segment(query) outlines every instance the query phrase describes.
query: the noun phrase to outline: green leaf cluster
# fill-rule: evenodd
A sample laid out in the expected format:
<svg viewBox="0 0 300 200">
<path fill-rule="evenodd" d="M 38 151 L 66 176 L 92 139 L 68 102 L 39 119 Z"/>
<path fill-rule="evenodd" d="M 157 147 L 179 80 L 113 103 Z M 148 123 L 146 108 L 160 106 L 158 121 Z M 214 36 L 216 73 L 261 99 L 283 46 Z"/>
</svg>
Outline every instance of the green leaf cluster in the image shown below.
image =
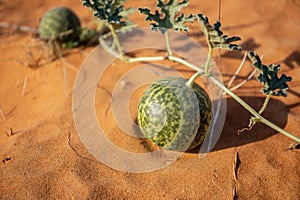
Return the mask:
<svg viewBox="0 0 300 200">
<path fill-rule="evenodd" d="M 124 18 L 124 8 L 122 4 L 125 0 L 82 0 L 84 6 L 91 8 L 94 12 L 94 16 L 98 17 L 100 20 L 104 20 L 108 22 L 110 24 L 115 24 L 123 26 L 127 25 L 126 24 Z"/>
<path fill-rule="evenodd" d="M 287 92 L 286 92 L 288 88 L 287 82 L 290 82 L 292 79 L 292 77 L 287 76 L 283 73 L 279 79 L 278 74 L 278 73 L 280 69 L 280 64 L 271 64 L 268 66 L 262 64 L 261 60 L 257 54 L 256 52 L 250 51 L 252 52 L 248 52 L 248 56 L 252 63 L 255 68 L 259 71 L 259 75 L 257 78 L 263 85 L 262 92 L 268 95 L 281 96 L 287 97 L 285 96 L 287 96 Z"/>
<path fill-rule="evenodd" d="M 182 12 L 181 14 L 181 9 L 187 6 L 189 2 L 188 0 L 184 0 L 180 2 L 176 0 L 170 0 L 166 3 L 162 0 L 158 0 L 158 4 L 155 6 L 161 10 L 155 10 L 155 12 L 153 15 L 151 12 L 148 8 L 139 8 L 140 13 L 144 14 L 148 17 L 146 17 L 146 21 L 155 21 L 152 23 L 150 23 L 152 30 L 159 30 L 163 33 L 168 29 L 173 29 L 177 31 L 182 31 L 189 32 L 188 26 L 184 26 L 186 22 L 192 22 L 194 21 L 196 17 L 195 16 L 191 14 L 189 16 L 185 16 Z"/>
<path fill-rule="evenodd" d="M 233 42 L 241 40 L 240 37 L 232 36 L 234 37 L 228 37 L 227 35 L 223 35 L 223 32 L 220 30 L 221 24 L 220 22 L 216 22 L 213 26 L 209 24 L 208 18 L 204 15 L 202 14 L 198 14 L 197 16 L 203 32 L 205 36 L 207 39 L 209 45 L 211 49 L 220 48 L 230 50 L 240 50 L 242 49 L 241 46 L 240 46 L 236 44 L 230 44 Z"/>
</svg>

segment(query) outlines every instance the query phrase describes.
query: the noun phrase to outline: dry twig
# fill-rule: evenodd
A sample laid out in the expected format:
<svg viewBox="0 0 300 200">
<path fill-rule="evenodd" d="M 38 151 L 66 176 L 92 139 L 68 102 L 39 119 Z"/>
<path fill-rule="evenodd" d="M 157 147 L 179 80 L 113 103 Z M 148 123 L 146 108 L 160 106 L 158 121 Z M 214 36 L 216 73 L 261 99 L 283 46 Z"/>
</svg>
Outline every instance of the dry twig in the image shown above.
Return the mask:
<svg viewBox="0 0 300 200">
<path fill-rule="evenodd" d="M 22 90 L 22 96 L 24 96 L 25 92 L 25 91 L 27 84 L 28 77 L 26 76 L 24 80 L 24 82 Z"/>
<path fill-rule="evenodd" d="M 0 105 L 0 113 L 3 119 L 6 120 L 6 116 L 5 113 L 1 107 Z"/>
<path fill-rule="evenodd" d="M 240 72 L 244 65 L 247 55 L 247 50 L 244 55 L 243 59 L 240 65 L 236 71 L 234 75 L 229 82 L 227 86 L 229 89 L 230 87 L 235 79 L 236 79 L 237 76 Z"/>
<path fill-rule="evenodd" d="M 237 173 L 240 163 L 240 161 L 239 157 L 238 150 L 235 153 L 235 155 L 233 163 L 233 175 L 234 179 L 233 192 L 233 200 L 237 199 L 237 190 L 236 185 L 238 180 Z"/>
<path fill-rule="evenodd" d="M 38 30 L 37 28 L 33 28 L 28 26 L 13 24 L 4 22 L 0 22 L 0 27 L 2 28 L 11 29 L 16 31 L 20 31 L 29 33 L 38 34 Z"/>
<path fill-rule="evenodd" d="M 68 136 L 68 144 L 75 154 L 79 157 L 83 159 L 95 162 L 98 162 L 94 160 L 83 156 L 79 153 L 78 152 L 72 145 L 71 142 L 71 134 L 69 131 Z"/>
</svg>

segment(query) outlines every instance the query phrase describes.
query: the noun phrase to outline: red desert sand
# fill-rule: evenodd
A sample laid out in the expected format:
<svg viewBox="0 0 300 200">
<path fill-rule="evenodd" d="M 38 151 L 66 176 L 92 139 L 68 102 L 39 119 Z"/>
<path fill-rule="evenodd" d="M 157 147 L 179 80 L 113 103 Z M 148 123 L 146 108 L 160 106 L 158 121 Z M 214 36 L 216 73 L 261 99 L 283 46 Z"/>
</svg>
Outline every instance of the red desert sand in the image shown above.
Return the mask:
<svg viewBox="0 0 300 200">
<path fill-rule="evenodd" d="M 251 115 L 231 98 L 227 96 L 227 116 L 221 136 L 213 150 L 205 158 L 199 158 L 199 149 L 185 153 L 174 163 L 158 171 L 146 173 L 131 173 L 118 171 L 110 168 L 93 157 L 79 138 L 73 119 L 72 110 L 72 90 L 77 71 L 84 60 L 94 47 L 80 47 L 64 52 L 63 58 L 45 64 L 47 46 L 29 33 L 1 28 L 0 37 L 0 105 L 1 109 L 0 124 L 0 199 L 217 199 L 285 199 L 300 200 L 300 149 L 288 149 L 292 140 L 262 124 L 258 124 L 251 130 L 238 135 L 237 131 L 247 126 Z M 244 49 L 257 51 L 259 55 L 263 55 L 263 64 L 280 63 L 282 67 L 282 72 L 293 77 L 287 98 L 272 98 L 264 116 L 286 130 L 299 136 L 300 120 L 300 0 L 254 1 L 231 0 L 222 2 L 221 11 L 222 31 L 230 36 L 236 35 L 242 38 L 241 44 Z M 55 6 L 65 6 L 71 8 L 79 17 L 83 26 L 95 27 L 90 9 L 82 6 L 81 1 L 19 1 L 0 0 L 0 16 L 1 22 L 37 27 L 41 16 L 49 9 Z M 103 129 L 109 133 L 107 137 L 122 149 L 137 152 L 145 151 L 141 140 L 129 137 L 120 130 L 114 122 L 110 105 L 110 93 L 119 78 L 135 65 L 128 65 L 116 60 L 112 65 L 118 66 L 118 70 L 108 70 L 105 77 L 107 81 L 97 88 L 95 103 L 98 119 L 105 122 Z M 260 92 L 261 85 L 253 78 L 235 92 L 256 109 L 263 105 L 264 97 Z M 202 13 L 209 17 L 211 24 L 218 20 L 218 0 L 191 0 L 189 8 L 183 10 L 187 13 Z M 228 82 L 238 67 L 243 57 L 242 53 L 234 53 L 221 50 L 224 84 Z M 199 24 L 195 22 L 191 26 L 189 36 L 206 47 Z M 130 111 L 133 119 L 136 115 L 137 103 L 142 91 L 138 90 L 130 101 Z M 235 84 L 239 83 L 253 70 L 251 63 L 247 61 Z M 130 1 L 125 6 L 154 7 L 155 1 Z M 143 15 L 136 13 L 129 17 L 141 27 L 147 26 Z M 187 77 L 192 75 L 192 71 L 183 67 L 181 71 Z M 220 67 L 219 54 L 214 54 L 214 59 Z M 172 63 L 168 64 L 176 69 L 181 68 Z M 147 55 L 147 50 L 135 54 Z"/>
</svg>

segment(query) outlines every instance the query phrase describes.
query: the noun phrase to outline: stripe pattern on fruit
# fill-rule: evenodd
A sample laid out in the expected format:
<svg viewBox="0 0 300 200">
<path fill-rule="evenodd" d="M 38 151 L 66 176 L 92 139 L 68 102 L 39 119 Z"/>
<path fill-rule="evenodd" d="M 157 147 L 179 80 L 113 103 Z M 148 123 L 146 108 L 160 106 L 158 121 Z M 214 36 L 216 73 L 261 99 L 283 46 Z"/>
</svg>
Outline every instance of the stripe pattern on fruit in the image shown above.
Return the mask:
<svg viewBox="0 0 300 200">
<path fill-rule="evenodd" d="M 166 77 L 155 82 L 146 90 L 140 101 L 138 109 L 138 122 L 143 134 L 153 142 L 164 149 L 168 150 L 185 151 L 194 148 L 203 142 L 207 132 L 211 119 L 212 111 L 211 102 L 209 97 L 205 90 L 195 83 L 190 87 L 186 86 L 187 79 L 180 77 Z"/>
<path fill-rule="evenodd" d="M 74 12 L 68 8 L 64 7 L 56 7 L 47 11 L 42 18 L 39 25 L 39 34 L 42 39 L 47 40 L 53 39 L 59 37 L 59 35 L 71 30 L 72 30 L 72 32 L 58 39 L 62 42 L 74 41 L 79 39 L 79 35 L 81 30 L 80 21 Z"/>
</svg>

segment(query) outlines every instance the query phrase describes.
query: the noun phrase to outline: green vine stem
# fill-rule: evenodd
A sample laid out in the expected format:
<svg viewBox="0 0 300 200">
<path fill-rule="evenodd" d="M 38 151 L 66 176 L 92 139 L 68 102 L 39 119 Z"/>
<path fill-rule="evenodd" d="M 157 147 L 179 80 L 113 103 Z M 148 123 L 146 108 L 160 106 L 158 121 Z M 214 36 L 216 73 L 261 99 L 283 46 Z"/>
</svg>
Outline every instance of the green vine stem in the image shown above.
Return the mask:
<svg viewBox="0 0 300 200">
<path fill-rule="evenodd" d="M 202 74 L 206 73 L 205 72 L 205 71 L 201 69 L 201 65 L 200 68 L 195 65 L 192 64 L 181 58 L 174 56 L 168 56 L 166 59 L 182 64 Z"/>
<path fill-rule="evenodd" d="M 241 133 L 242 132 L 244 131 L 242 130 L 251 130 L 256 123 L 261 121 L 260 120 L 260 119 L 254 116 L 253 115 L 250 119 L 250 122 L 248 128 L 242 129 L 241 131 L 237 131 Z M 271 96 L 272 95 L 267 95 L 265 99 L 264 103 L 262 107 L 259 111 L 258 113 L 261 115 L 265 110 L 270 100 Z"/>
<path fill-rule="evenodd" d="M 205 74 L 209 74 L 210 72 L 210 70 L 209 69 L 212 56 L 213 50 L 210 45 L 209 47 L 209 51 L 207 59 L 204 66 L 205 72 L 200 71 L 200 72 L 197 70 L 196 69 L 197 73 L 196 73 L 190 78 L 186 84 L 187 86 L 191 87 L 195 80 L 201 75 Z"/>
<path fill-rule="evenodd" d="M 260 109 L 258 113 L 261 114 L 264 112 L 270 100 L 271 95 L 267 95 L 263 105 L 261 109 Z"/>
<path fill-rule="evenodd" d="M 133 58 L 129 58 L 126 60 L 130 63 L 139 62 L 148 62 L 157 61 L 161 61 L 165 60 L 165 57 L 163 56 L 158 56 L 156 57 L 141 57 Z"/>
<path fill-rule="evenodd" d="M 108 24 L 108 26 L 111 32 L 113 39 L 113 40 L 116 45 L 118 53 L 119 53 L 122 60 L 126 60 L 124 56 L 124 55 L 119 39 L 116 33 L 115 29 L 112 24 Z"/>
<path fill-rule="evenodd" d="M 167 29 L 164 33 L 167 47 L 168 55 L 171 56 L 173 55 L 171 48 L 169 36 Z"/>
<path fill-rule="evenodd" d="M 209 66 L 211 61 L 213 50 L 213 49 L 209 44 L 209 50 L 207 59 L 205 65 L 205 73 L 208 74 L 210 73 Z"/>
</svg>

